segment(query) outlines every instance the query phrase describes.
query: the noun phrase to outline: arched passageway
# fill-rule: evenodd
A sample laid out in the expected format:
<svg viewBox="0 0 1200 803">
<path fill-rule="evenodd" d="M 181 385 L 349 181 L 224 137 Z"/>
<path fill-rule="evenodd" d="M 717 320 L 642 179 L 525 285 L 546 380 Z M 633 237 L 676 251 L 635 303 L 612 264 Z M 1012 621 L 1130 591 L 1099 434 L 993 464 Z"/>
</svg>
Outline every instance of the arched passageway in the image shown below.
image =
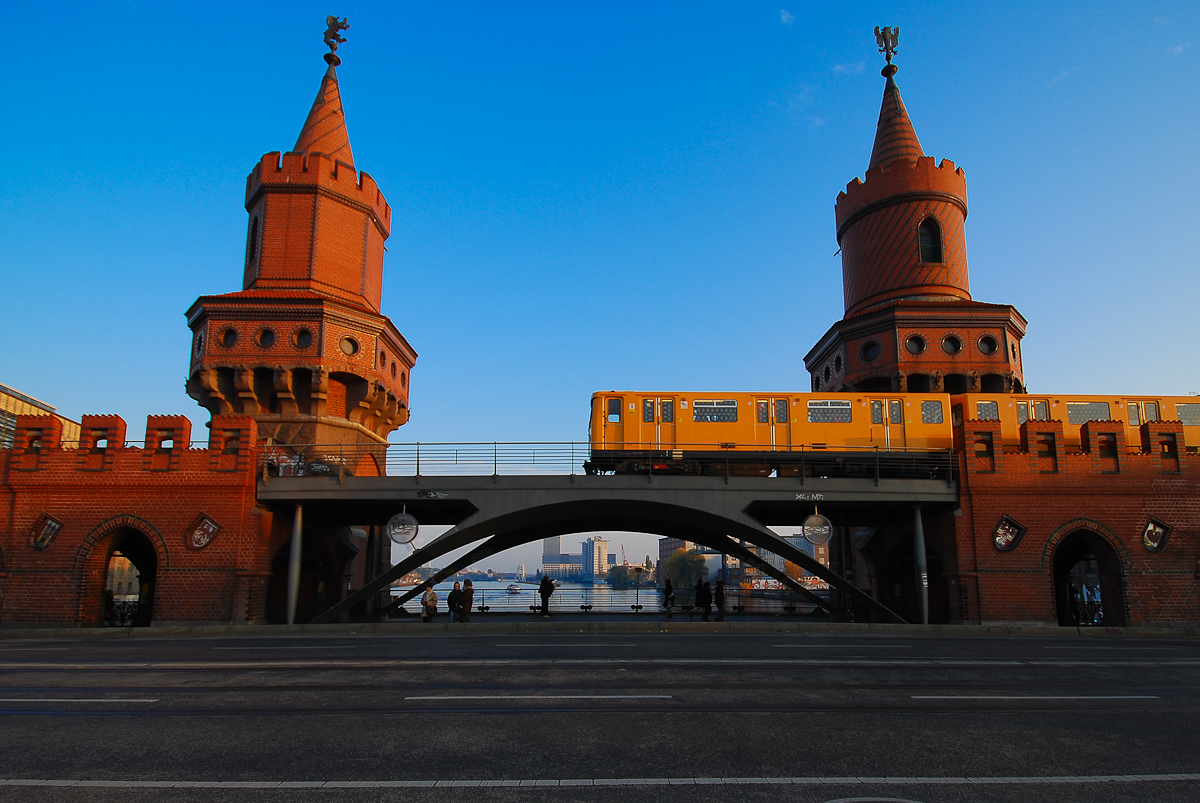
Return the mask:
<svg viewBox="0 0 1200 803">
<path fill-rule="evenodd" d="M 149 626 L 153 619 L 154 603 L 157 581 L 158 555 L 152 543 L 143 533 L 131 528 L 122 528 L 113 535 L 107 553 L 101 602 L 103 620 L 106 624 L 121 626 Z"/>
<path fill-rule="evenodd" d="M 909 621 L 921 622 L 921 613 L 913 534 L 909 532 L 896 539 L 883 560 L 878 562 L 878 599 Z M 926 554 L 928 581 L 929 624 L 947 624 L 950 619 L 949 593 L 942 556 L 927 543 Z"/>
<path fill-rule="evenodd" d="M 1117 552 L 1105 538 L 1091 530 L 1081 529 L 1069 533 L 1056 547 L 1053 560 L 1053 581 L 1058 621 L 1061 626 L 1125 626 L 1125 600 L 1122 568 Z"/>
<path fill-rule="evenodd" d="M 301 540 L 301 562 L 297 603 L 296 622 L 307 621 L 339 600 L 342 573 L 339 567 L 331 558 L 320 538 L 311 532 L 305 532 Z M 291 545 L 290 538 L 276 554 L 272 562 L 271 577 L 267 590 L 265 616 L 269 624 L 285 624 L 287 620 L 287 599 L 289 564 Z"/>
</svg>

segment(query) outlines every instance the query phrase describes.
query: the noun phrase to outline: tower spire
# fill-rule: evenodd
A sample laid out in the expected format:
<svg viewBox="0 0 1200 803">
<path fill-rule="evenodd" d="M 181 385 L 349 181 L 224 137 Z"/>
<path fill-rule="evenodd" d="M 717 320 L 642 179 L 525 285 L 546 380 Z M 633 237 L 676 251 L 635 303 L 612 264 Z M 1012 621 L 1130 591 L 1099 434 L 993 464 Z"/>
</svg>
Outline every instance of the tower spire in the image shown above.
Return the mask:
<svg viewBox="0 0 1200 803">
<path fill-rule="evenodd" d="M 876 136 L 868 169 L 902 158 L 913 162 L 924 155 L 923 151 L 893 77 L 899 69 L 891 62 L 898 45 L 898 28 L 887 27 L 882 29 L 876 27 L 875 32 L 880 51 L 886 54 L 887 62 L 881 73 L 886 79 L 884 94 L 877 126 Z"/>
<path fill-rule="evenodd" d="M 320 88 L 292 152 L 314 152 L 326 154 L 333 160 L 342 162 L 353 168 L 354 162 L 344 116 L 336 70 L 341 61 L 335 52 L 339 43 L 346 41 L 338 32 L 351 27 L 344 21 L 331 16 L 327 20 L 328 29 L 324 38 L 331 51 L 323 57 L 329 66 L 322 79 Z"/>
</svg>

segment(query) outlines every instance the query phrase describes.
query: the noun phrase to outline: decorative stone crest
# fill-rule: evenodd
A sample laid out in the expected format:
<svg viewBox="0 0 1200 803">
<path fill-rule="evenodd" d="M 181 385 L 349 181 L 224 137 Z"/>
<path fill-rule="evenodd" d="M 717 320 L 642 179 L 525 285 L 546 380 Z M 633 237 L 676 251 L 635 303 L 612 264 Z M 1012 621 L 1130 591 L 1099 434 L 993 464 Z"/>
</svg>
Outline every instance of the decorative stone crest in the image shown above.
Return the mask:
<svg viewBox="0 0 1200 803">
<path fill-rule="evenodd" d="M 32 549 L 41 551 L 50 547 L 63 527 L 63 523 L 48 514 L 43 513 L 32 528 L 30 536 L 30 544 Z"/>
<path fill-rule="evenodd" d="M 184 544 L 189 548 L 197 550 L 203 549 L 211 543 L 223 527 L 204 514 L 200 513 L 184 533 Z"/>
<path fill-rule="evenodd" d="M 993 531 L 993 544 L 998 551 L 1009 551 L 1014 550 L 1027 531 L 1027 527 L 1004 513 Z"/>
<path fill-rule="evenodd" d="M 1169 536 L 1173 528 L 1151 517 L 1148 521 L 1142 533 L 1142 543 L 1147 552 L 1156 553 L 1162 551 L 1165 547 Z"/>
</svg>

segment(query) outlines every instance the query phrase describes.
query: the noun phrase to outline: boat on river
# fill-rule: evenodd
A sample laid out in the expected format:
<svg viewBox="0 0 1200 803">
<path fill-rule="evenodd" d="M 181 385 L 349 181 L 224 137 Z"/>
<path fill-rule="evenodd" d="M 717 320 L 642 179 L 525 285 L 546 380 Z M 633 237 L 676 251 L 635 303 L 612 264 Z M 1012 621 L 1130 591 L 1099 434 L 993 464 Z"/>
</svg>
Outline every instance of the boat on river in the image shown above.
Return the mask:
<svg viewBox="0 0 1200 803">
<path fill-rule="evenodd" d="M 510 583 L 506 588 L 507 594 L 520 594 L 521 590 L 520 586 L 516 583 Z"/>
</svg>

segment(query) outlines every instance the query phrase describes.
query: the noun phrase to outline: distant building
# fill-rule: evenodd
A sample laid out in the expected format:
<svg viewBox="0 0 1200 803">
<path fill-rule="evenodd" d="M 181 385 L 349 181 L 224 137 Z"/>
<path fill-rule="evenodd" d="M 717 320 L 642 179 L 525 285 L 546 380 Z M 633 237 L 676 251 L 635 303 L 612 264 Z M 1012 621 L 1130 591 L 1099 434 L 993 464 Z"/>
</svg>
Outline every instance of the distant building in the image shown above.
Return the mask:
<svg viewBox="0 0 1200 803">
<path fill-rule="evenodd" d="M 40 415 L 51 414 L 62 423 L 62 445 L 68 448 L 77 445 L 80 437 L 80 424 L 57 414 L 56 408 L 39 400 L 8 387 L 0 384 L 0 449 L 9 449 L 13 446 L 16 427 L 16 419 L 18 415 Z"/>
<path fill-rule="evenodd" d="M 551 579 L 560 580 L 582 580 L 583 569 L 582 554 L 556 554 L 554 555 L 543 555 L 542 573 Z"/>
<path fill-rule="evenodd" d="M 588 538 L 583 542 L 582 563 L 582 578 L 584 582 L 600 582 L 606 577 L 609 564 L 608 557 L 608 541 L 600 538 Z"/>
</svg>

